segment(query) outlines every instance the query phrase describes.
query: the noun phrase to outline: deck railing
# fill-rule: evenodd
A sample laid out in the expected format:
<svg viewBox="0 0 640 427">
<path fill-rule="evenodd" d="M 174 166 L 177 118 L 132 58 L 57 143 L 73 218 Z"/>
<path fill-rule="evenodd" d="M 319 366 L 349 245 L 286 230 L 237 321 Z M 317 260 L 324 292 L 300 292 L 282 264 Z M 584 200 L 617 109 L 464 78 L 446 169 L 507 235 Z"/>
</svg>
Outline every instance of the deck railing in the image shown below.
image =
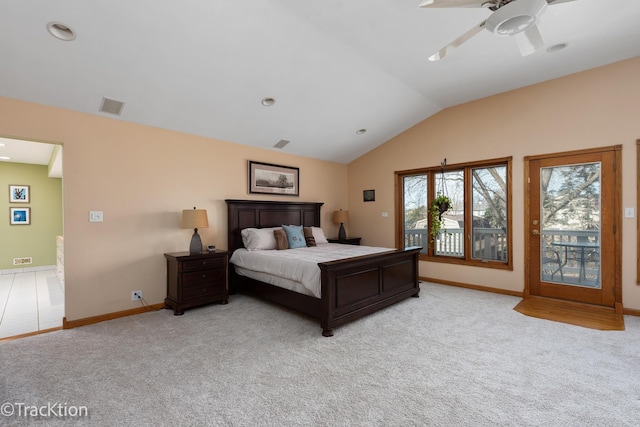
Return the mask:
<svg viewBox="0 0 640 427">
<path fill-rule="evenodd" d="M 569 230 L 543 229 L 541 233 L 541 280 L 551 282 L 579 285 L 589 287 L 600 287 L 600 255 L 601 251 L 600 244 L 600 230 Z M 562 245 L 567 243 L 577 245 L 573 246 Z"/>
<path fill-rule="evenodd" d="M 474 232 L 472 238 L 472 243 L 473 259 L 480 259 L 507 261 L 507 237 L 506 233 L 503 229 L 491 228 L 474 228 Z M 442 231 L 435 241 L 435 253 L 442 256 L 463 257 L 464 255 L 465 242 L 463 229 L 458 228 L 456 229 L 449 229 Z M 430 236 L 427 229 L 405 229 L 404 238 L 405 247 L 414 246 L 422 246 L 422 252 L 427 253 L 428 245 Z"/>
<path fill-rule="evenodd" d="M 579 242 L 599 243 L 600 235 L 599 230 L 566 230 L 548 229 L 541 232 L 541 280 L 555 282 L 574 283 L 586 286 L 599 286 L 600 274 L 600 248 L 591 248 L 584 253 L 559 246 L 554 246 L 553 243 L 566 242 Z M 507 235 L 503 229 L 493 228 L 474 228 L 472 238 L 472 255 L 473 259 L 504 261 L 508 259 Z M 465 245 L 464 229 L 448 229 L 439 235 L 435 242 L 435 253 L 440 256 L 463 257 Z M 420 229 L 405 229 L 404 238 L 405 247 L 414 246 L 422 246 L 422 253 L 427 253 L 430 236 L 426 228 Z"/>
</svg>

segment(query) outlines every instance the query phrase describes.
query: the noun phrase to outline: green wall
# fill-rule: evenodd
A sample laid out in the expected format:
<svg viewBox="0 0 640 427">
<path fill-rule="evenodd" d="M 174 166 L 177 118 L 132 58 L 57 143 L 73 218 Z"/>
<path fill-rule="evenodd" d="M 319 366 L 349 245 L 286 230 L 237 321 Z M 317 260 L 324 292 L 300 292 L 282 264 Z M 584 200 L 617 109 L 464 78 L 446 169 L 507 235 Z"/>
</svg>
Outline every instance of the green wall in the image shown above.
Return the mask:
<svg viewBox="0 0 640 427">
<path fill-rule="evenodd" d="M 62 179 L 48 177 L 48 165 L 40 165 L 0 162 L 0 270 L 55 265 L 56 261 L 56 235 L 62 235 L 63 231 Z M 9 185 L 30 185 L 30 203 L 9 203 Z M 10 207 L 29 207 L 31 211 L 31 225 L 10 225 Z M 13 258 L 33 257 L 33 264 L 18 266 L 13 266 Z"/>
</svg>

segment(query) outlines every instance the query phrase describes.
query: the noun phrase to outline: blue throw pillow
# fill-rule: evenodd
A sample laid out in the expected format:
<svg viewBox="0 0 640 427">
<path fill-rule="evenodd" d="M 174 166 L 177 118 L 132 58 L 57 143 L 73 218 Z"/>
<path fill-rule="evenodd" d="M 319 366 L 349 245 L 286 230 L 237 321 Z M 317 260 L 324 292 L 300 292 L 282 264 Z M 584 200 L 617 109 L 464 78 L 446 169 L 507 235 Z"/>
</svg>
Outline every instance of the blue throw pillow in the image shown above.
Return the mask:
<svg viewBox="0 0 640 427">
<path fill-rule="evenodd" d="M 292 249 L 303 247 L 306 247 L 306 241 L 303 232 L 303 226 L 294 226 L 282 225 L 282 226 L 286 233 L 288 242 L 289 248 Z"/>
</svg>

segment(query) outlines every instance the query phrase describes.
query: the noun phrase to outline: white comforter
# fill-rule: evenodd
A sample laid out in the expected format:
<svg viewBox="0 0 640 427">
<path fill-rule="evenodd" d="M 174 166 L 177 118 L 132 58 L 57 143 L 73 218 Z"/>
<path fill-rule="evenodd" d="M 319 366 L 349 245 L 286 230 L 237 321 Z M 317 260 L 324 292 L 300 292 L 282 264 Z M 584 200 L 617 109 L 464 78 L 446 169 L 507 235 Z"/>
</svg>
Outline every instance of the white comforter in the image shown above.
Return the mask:
<svg viewBox="0 0 640 427">
<path fill-rule="evenodd" d="M 320 272 L 318 263 L 325 262 L 394 250 L 389 248 L 336 244 L 329 243 L 311 247 L 306 247 L 294 249 L 249 251 L 245 249 L 237 249 L 229 261 L 236 266 L 237 273 L 293 290 L 296 283 L 302 284 L 307 293 L 320 299 L 321 295 Z M 284 284 L 278 282 L 277 278 L 284 278 Z"/>
</svg>

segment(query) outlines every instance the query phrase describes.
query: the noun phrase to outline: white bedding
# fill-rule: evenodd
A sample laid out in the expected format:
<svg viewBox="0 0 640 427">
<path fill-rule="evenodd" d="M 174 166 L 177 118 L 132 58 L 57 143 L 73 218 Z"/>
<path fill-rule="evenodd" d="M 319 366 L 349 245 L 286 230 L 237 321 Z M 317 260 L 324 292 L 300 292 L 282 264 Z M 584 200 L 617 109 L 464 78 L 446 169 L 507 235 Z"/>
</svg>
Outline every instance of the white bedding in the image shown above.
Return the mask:
<svg viewBox="0 0 640 427">
<path fill-rule="evenodd" d="M 395 250 L 388 248 L 326 243 L 311 247 L 283 250 L 273 250 L 251 251 L 244 249 L 235 250 L 230 261 L 236 268 L 236 273 L 291 290 L 320 298 L 321 294 L 320 274 L 319 263 Z"/>
</svg>

